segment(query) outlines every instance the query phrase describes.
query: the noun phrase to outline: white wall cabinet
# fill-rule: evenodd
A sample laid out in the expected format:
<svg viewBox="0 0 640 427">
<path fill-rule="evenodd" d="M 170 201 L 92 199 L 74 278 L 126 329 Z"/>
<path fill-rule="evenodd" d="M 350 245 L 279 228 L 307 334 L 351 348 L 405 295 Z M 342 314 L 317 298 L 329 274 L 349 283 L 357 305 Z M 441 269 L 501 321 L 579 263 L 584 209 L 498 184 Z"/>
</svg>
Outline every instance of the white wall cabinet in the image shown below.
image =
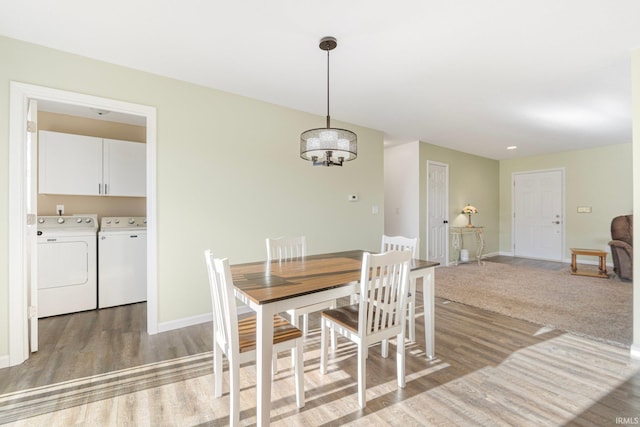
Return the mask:
<svg viewBox="0 0 640 427">
<path fill-rule="evenodd" d="M 107 139 L 103 139 L 103 182 L 105 187 L 102 192 L 107 194 L 105 195 L 142 197 L 146 196 L 146 144 L 119 140 Z"/>
<path fill-rule="evenodd" d="M 141 143 L 46 131 L 39 131 L 39 194 L 97 195 L 141 197 L 146 197 L 146 145 Z"/>
</svg>

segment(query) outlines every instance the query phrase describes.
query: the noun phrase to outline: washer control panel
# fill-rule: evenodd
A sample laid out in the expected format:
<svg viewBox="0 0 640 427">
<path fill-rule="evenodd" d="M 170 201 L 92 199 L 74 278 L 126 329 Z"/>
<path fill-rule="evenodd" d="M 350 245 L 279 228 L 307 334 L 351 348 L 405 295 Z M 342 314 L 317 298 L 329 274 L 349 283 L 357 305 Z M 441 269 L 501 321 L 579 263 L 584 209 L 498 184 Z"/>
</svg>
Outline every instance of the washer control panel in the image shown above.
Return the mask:
<svg viewBox="0 0 640 427">
<path fill-rule="evenodd" d="M 103 217 L 101 220 L 101 225 L 100 229 L 104 230 L 133 229 L 146 228 L 147 224 L 146 217 Z"/>
<path fill-rule="evenodd" d="M 37 221 L 38 230 L 47 229 L 83 229 L 87 228 L 92 229 L 97 229 L 98 223 L 97 214 L 81 214 L 83 215 L 60 216 L 38 216 Z"/>
</svg>

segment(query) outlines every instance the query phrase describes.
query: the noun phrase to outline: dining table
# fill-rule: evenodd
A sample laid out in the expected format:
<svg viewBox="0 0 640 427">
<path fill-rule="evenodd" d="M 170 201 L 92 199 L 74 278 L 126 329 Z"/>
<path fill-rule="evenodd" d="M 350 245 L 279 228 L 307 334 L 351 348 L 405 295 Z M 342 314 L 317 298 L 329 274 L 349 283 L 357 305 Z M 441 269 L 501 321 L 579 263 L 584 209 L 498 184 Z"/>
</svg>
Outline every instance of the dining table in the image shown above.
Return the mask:
<svg viewBox="0 0 640 427">
<path fill-rule="evenodd" d="M 255 262 L 231 265 L 231 271 L 235 288 L 236 298 L 248 305 L 257 315 L 256 345 L 257 399 L 257 426 L 266 426 L 270 423 L 273 340 L 273 319 L 275 314 L 294 308 L 353 295 L 359 291 L 359 282 L 364 250 L 351 250 L 347 251 L 312 255 L 280 261 Z M 439 263 L 418 259 L 412 259 L 410 267 L 410 280 L 422 278 L 424 307 L 425 353 L 427 358 L 432 359 L 435 351 L 434 328 L 434 276 L 435 268 Z"/>
</svg>

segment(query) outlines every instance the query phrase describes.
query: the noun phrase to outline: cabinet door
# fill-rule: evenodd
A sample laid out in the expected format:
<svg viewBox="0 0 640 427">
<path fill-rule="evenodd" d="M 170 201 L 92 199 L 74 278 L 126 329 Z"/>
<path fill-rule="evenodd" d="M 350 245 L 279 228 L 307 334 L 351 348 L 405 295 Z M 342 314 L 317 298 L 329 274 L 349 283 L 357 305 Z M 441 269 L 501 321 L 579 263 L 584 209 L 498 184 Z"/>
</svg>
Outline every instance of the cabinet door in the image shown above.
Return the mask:
<svg viewBox="0 0 640 427">
<path fill-rule="evenodd" d="M 39 193 L 48 194 L 93 195 L 99 195 L 102 190 L 102 139 L 94 137 L 45 131 L 39 131 Z"/>
<path fill-rule="evenodd" d="M 103 163 L 104 171 L 103 175 L 106 188 L 105 194 L 112 196 L 121 196 L 146 197 L 146 144 L 134 142 L 108 139 L 103 139 L 104 158 Z"/>
</svg>

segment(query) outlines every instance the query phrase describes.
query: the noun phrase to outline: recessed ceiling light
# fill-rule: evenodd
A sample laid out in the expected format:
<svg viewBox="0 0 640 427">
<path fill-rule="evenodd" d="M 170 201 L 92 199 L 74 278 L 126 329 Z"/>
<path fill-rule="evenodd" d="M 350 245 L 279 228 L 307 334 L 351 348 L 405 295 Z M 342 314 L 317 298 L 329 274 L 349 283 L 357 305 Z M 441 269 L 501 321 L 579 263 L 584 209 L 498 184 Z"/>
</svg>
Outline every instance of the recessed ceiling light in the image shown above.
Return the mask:
<svg viewBox="0 0 640 427">
<path fill-rule="evenodd" d="M 509 146 L 505 148 L 508 150 L 512 150 L 517 149 L 517 146 Z"/>
<path fill-rule="evenodd" d="M 91 108 L 89 109 L 99 116 L 109 115 L 110 111 L 102 109 L 89 107 Z"/>
</svg>

